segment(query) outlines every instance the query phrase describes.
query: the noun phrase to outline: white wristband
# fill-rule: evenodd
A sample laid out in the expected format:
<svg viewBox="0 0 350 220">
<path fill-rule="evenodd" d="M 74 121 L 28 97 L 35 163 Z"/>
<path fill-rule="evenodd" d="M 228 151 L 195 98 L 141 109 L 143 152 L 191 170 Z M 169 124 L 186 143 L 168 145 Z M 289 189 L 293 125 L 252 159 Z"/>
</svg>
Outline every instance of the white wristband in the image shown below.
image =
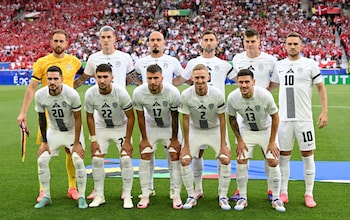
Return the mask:
<svg viewBox="0 0 350 220">
<path fill-rule="evenodd" d="M 96 136 L 94 135 L 92 136 L 90 136 L 89 140 L 90 138 L 90 142 L 96 142 L 97 140 L 96 141 Z"/>
</svg>

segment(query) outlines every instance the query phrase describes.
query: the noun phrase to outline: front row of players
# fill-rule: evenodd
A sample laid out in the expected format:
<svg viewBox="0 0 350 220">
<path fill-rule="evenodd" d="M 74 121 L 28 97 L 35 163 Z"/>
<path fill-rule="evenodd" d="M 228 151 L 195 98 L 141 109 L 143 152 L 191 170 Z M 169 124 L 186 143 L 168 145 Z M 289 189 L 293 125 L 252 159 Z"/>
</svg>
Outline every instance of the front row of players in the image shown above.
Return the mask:
<svg viewBox="0 0 350 220">
<path fill-rule="evenodd" d="M 139 176 L 142 195 L 137 208 L 147 208 L 150 203 L 148 184 L 150 176 L 150 162 L 159 141 L 168 148 L 172 169 L 171 177 L 174 185 L 173 209 L 189 209 L 197 204 L 194 187 L 194 180 L 191 164 L 192 158 L 198 157 L 199 151 L 209 146 L 213 148 L 219 164 L 219 183 L 218 192 L 219 206 L 224 210 L 231 210 L 227 195 L 231 179 L 231 152 L 226 131 L 226 122 L 225 113 L 228 112 L 230 125 L 237 140 L 237 186 L 241 197 L 233 208 L 242 211 L 247 205 L 248 159 L 252 157 L 253 148 L 256 144 L 262 147 L 269 164 L 269 177 L 275 181 L 272 190 L 273 198 L 272 207 L 279 211 L 285 212 L 285 207 L 279 199 L 281 173 L 278 165 L 279 149 L 276 143 L 276 137 L 279 121 L 278 110 L 271 93 L 265 89 L 254 86 L 254 77 L 252 71 L 245 69 L 239 71 L 237 78 L 238 89 L 229 94 L 227 107 L 221 91 L 207 84 L 210 77 L 206 65 L 199 64 L 194 67 L 192 73 L 193 86 L 186 89 L 180 94 L 177 88 L 170 84 L 163 82 L 162 69 L 157 65 L 150 65 L 147 69 L 147 82 L 134 90 L 132 100 L 125 89 L 113 84 L 113 76 L 111 68 L 108 64 L 100 64 L 96 70 L 96 85 L 87 90 L 85 96 L 85 107 L 88 127 L 90 135 L 94 189 L 93 200 L 88 206 L 85 199 L 86 173 L 83 159 L 85 147 L 80 144 L 79 140 L 82 123 L 80 98 L 77 92 L 62 83 L 62 71 L 54 65 L 47 70 L 48 86 L 39 89 L 35 95 L 35 108 L 39 115 L 40 128 L 43 141 L 38 152 L 38 176 L 43 187 L 44 197 L 34 208 L 41 208 L 51 204 L 49 163 L 52 156 L 57 156 L 59 147 L 63 146 L 72 153 L 76 174 L 79 194 L 78 207 L 82 209 L 89 207 L 97 207 L 105 203 L 104 190 L 104 157 L 112 140 L 116 143 L 120 156 L 121 172 L 123 184 L 122 189 L 123 208 L 133 208 L 131 192 L 133 180 L 133 168 L 131 160 L 133 151 L 131 140 L 135 120 L 133 107 L 136 109 L 141 138 L 139 146 L 140 156 Z M 183 181 L 188 195 L 185 205 L 181 202 L 180 193 Z M 183 145 L 181 149 L 181 133 L 179 124 L 178 111 L 183 115 Z M 243 119 L 242 124 L 238 125 L 236 118 L 238 113 Z M 44 112 L 48 113 L 49 127 L 46 131 L 47 120 Z"/>
</svg>

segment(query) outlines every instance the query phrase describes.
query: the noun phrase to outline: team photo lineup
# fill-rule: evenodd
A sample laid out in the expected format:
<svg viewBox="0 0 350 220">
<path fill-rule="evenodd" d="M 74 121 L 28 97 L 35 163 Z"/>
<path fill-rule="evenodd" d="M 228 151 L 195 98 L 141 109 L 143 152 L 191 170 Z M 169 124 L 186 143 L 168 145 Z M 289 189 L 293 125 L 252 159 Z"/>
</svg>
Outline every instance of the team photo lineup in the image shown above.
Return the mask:
<svg viewBox="0 0 350 220">
<path fill-rule="evenodd" d="M 72 51 L 72 37 L 79 38 L 74 31 L 64 26 L 52 27 L 46 34 L 49 47 L 41 56 L 31 56 L 33 73 L 23 96 L 23 102 L 17 117 L 17 123 L 22 130 L 22 148 L 25 144 L 25 135 L 34 134 L 37 128 L 37 143 L 38 193 L 34 208 L 39 209 L 55 205 L 55 197 L 51 198 L 51 187 L 55 187 L 55 182 L 51 183 L 50 162 L 53 156 L 59 156 L 60 150 L 64 149 L 68 183 L 67 197 L 76 201 L 78 209 L 96 208 L 109 203 L 105 195 L 105 180 L 106 176 L 105 159 L 112 145 L 116 145 L 120 162 L 121 177 L 120 194 L 124 209 L 148 209 L 156 193 L 155 163 L 157 147 L 165 153 L 170 178 L 167 197 L 172 201 L 172 209 L 194 209 L 207 194 L 216 195 L 219 209 L 241 211 L 249 209 L 248 200 L 249 159 L 254 159 L 254 148 L 260 148 L 264 161 L 263 169 L 266 175 L 266 187 L 267 206 L 279 212 L 286 212 L 290 194 L 296 192 L 289 189 L 292 151 L 296 146 L 303 164 L 304 184 L 303 195 L 300 199 L 307 208 L 317 208 L 317 197 L 314 193 L 316 167 L 315 162 L 316 140 L 315 129 L 322 129 L 328 125 L 328 101 L 326 88 L 318 61 L 329 58 L 339 61 L 342 56 L 350 56 L 350 37 L 348 15 L 338 24 L 334 18 L 333 26 L 338 34 L 345 37 L 341 44 L 349 54 L 330 53 L 332 43 L 326 44 L 325 54 L 313 51 L 314 47 L 309 47 L 309 33 L 302 30 L 304 23 L 298 28 L 285 25 L 276 37 L 264 19 L 252 21 L 253 15 L 245 21 L 238 15 L 232 33 L 239 33 L 236 40 L 223 42 L 220 38 L 227 34 L 225 27 L 232 24 L 224 21 L 221 26 L 205 25 L 211 11 L 221 9 L 220 20 L 231 19 L 226 13 L 232 8 L 250 10 L 264 8 L 270 14 L 260 1 L 221 1 L 132 1 L 139 6 L 151 6 L 150 13 L 170 11 L 173 2 L 187 4 L 199 24 L 184 29 L 186 37 L 191 33 L 195 36 L 175 52 L 173 46 L 186 39 L 177 39 L 171 35 L 182 30 L 175 26 L 185 22 L 181 16 L 167 17 L 168 21 L 149 22 L 147 31 L 139 31 L 138 35 L 143 47 L 132 51 L 125 51 L 125 35 L 120 35 L 122 27 L 114 21 L 133 11 L 130 3 L 116 0 L 108 3 L 108 10 L 118 9 L 119 13 L 104 10 L 104 15 L 111 13 L 109 20 L 95 24 L 97 40 L 87 54 Z M 209 148 L 214 151 L 217 165 L 217 189 L 203 191 L 204 151 Z M 290 9 L 287 4 L 279 6 L 284 10 L 304 15 L 311 12 L 301 10 L 304 1 L 290 0 Z M 87 176 L 86 152 L 91 153 L 92 179 Z M 28 123 L 27 114 L 32 111 L 36 112 L 38 125 Z M 312 109 L 312 101 L 315 97 L 320 103 L 320 111 L 316 116 Z M 138 178 L 134 178 L 135 172 L 133 158 L 139 159 Z M 87 87 L 82 97 L 76 89 L 82 86 Z M 320 17 L 311 17 L 308 21 L 320 24 Z M 232 91 L 227 91 L 227 81 L 236 85 Z M 87 191 L 87 185 L 91 180 L 93 187 L 92 191 Z M 136 131 L 140 133 L 140 139 L 131 138 Z M 233 162 L 236 168 L 235 178 L 232 172 Z M 131 29 L 136 29 L 137 24 L 130 24 Z M 95 85 L 83 85 L 92 80 Z M 269 1 L 270 6 L 275 6 L 275 1 Z M 272 91 L 277 91 L 277 97 L 272 96 Z M 306 1 L 310 7 L 315 1 Z M 322 1 L 331 4 L 339 1 Z M 229 140 L 229 135 L 234 136 L 234 141 Z M 141 192 L 137 197 L 132 191 Z M 128 93 L 127 87 L 135 87 Z M 346 0 L 338 3 L 350 4 Z M 317 96 L 312 97 L 315 88 Z M 279 20 L 277 14 L 273 18 Z"/>
</svg>

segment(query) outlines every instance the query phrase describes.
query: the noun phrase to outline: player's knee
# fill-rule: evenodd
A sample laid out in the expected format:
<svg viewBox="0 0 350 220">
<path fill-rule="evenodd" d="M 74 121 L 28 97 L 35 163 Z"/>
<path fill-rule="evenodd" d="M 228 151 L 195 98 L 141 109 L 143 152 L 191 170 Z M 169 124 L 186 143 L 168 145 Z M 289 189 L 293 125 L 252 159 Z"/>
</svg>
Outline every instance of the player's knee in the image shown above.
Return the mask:
<svg viewBox="0 0 350 220">
<path fill-rule="evenodd" d="M 42 169 L 43 168 L 47 168 L 50 161 L 51 157 L 47 151 L 45 151 L 45 152 L 41 154 L 37 160 L 38 166 L 38 167 Z"/>
<path fill-rule="evenodd" d="M 247 164 L 248 160 L 246 159 L 237 159 L 237 163 L 240 164 Z"/>
<path fill-rule="evenodd" d="M 189 166 L 191 162 L 192 158 L 190 155 L 186 155 L 182 157 L 181 160 L 181 165 L 184 166 Z"/>
<path fill-rule="evenodd" d="M 219 160 L 221 164 L 225 165 L 229 165 L 231 161 L 231 158 L 228 156 L 224 154 L 220 154 L 222 155 L 219 155 Z"/>
<path fill-rule="evenodd" d="M 141 159 L 146 160 L 150 160 L 152 156 L 152 153 L 141 153 Z"/>
<path fill-rule="evenodd" d="M 131 158 L 128 156 L 122 156 L 120 160 L 121 162 L 121 167 L 124 168 L 128 168 L 132 167 L 132 165 Z"/>
<path fill-rule="evenodd" d="M 104 158 L 99 157 L 95 157 L 95 155 L 92 159 L 92 164 L 93 168 L 99 168 L 103 167 L 104 163 Z"/>
<path fill-rule="evenodd" d="M 283 156 L 290 156 L 291 155 L 291 151 L 280 151 L 280 155 Z"/>
<path fill-rule="evenodd" d="M 276 159 L 268 159 L 268 166 L 271 167 L 276 167 L 278 164 L 278 160 Z"/>
<path fill-rule="evenodd" d="M 175 161 L 179 160 L 179 154 L 176 152 L 169 152 L 170 157 L 171 161 Z"/>
<path fill-rule="evenodd" d="M 76 169 L 82 169 L 84 166 L 85 168 L 83 160 L 76 152 L 73 152 L 72 156 L 72 160 L 74 165 Z"/>
</svg>

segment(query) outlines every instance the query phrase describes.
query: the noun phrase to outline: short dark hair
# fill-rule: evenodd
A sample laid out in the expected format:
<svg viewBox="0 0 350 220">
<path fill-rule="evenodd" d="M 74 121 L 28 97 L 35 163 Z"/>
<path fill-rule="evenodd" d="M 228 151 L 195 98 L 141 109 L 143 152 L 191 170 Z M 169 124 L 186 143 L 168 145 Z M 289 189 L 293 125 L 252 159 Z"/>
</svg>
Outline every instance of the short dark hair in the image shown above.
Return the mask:
<svg viewBox="0 0 350 220">
<path fill-rule="evenodd" d="M 51 66 L 47 69 L 47 73 L 50 72 L 59 72 L 59 75 L 62 76 L 62 71 L 60 67 L 56 66 Z"/>
<path fill-rule="evenodd" d="M 260 34 L 259 34 L 258 30 L 252 28 L 248 28 L 244 33 L 244 36 L 249 37 L 257 36 L 257 38 L 260 38 Z"/>
<path fill-rule="evenodd" d="M 286 37 L 286 38 L 293 37 L 298 37 L 302 42 L 302 38 L 300 34 L 296 32 L 290 32 Z"/>
<path fill-rule="evenodd" d="M 110 64 L 102 64 L 98 65 L 95 71 L 96 73 L 99 72 L 107 72 L 111 74 L 112 74 L 112 69 Z"/>
<path fill-rule="evenodd" d="M 254 74 L 251 70 L 247 69 L 242 69 L 238 72 L 237 77 L 238 78 L 241 76 L 251 76 L 252 79 L 254 79 Z"/>
<path fill-rule="evenodd" d="M 217 40 L 217 36 L 215 32 L 211 30 L 207 30 L 203 32 L 201 36 L 202 39 L 205 35 L 213 34 Z"/>
<path fill-rule="evenodd" d="M 60 29 L 55 29 L 52 33 L 52 37 L 56 34 L 61 34 L 65 35 L 66 39 L 68 39 L 68 35 L 64 30 Z"/>
<path fill-rule="evenodd" d="M 147 67 L 146 72 L 154 73 L 158 72 L 162 73 L 162 71 L 161 67 L 157 64 L 152 64 Z"/>
</svg>

